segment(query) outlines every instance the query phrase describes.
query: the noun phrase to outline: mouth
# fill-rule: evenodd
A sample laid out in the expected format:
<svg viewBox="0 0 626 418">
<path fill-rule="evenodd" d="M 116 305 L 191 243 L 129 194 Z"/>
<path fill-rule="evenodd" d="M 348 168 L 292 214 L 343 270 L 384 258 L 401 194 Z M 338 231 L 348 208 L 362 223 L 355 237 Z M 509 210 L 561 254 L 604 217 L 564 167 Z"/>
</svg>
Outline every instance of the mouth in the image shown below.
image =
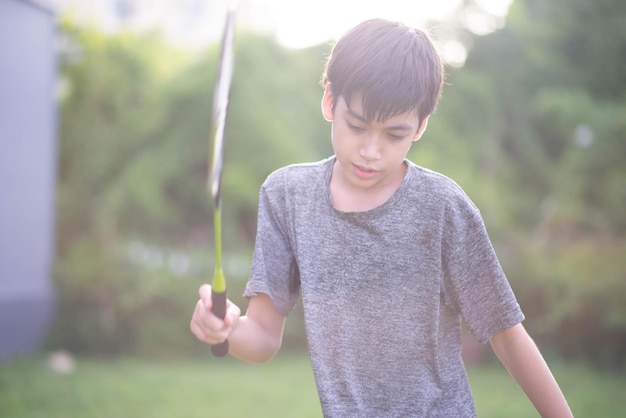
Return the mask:
<svg viewBox="0 0 626 418">
<path fill-rule="evenodd" d="M 361 178 L 365 179 L 369 179 L 373 177 L 377 174 L 377 170 L 359 165 L 355 164 L 353 164 L 353 168 L 356 175 Z"/>
</svg>

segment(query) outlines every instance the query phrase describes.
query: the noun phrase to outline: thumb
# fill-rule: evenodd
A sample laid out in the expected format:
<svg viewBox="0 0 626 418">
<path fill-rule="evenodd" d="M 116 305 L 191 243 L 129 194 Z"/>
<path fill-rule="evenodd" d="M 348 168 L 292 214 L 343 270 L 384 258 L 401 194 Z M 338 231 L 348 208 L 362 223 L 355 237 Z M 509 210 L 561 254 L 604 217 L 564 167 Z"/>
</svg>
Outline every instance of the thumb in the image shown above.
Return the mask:
<svg viewBox="0 0 626 418">
<path fill-rule="evenodd" d="M 227 300 L 227 312 L 224 321 L 227 326 L 232 326 L 236 325 L 238 321 L 241 314 L 241 312 L 240 308 L 229 300 Z"/>
</svg>

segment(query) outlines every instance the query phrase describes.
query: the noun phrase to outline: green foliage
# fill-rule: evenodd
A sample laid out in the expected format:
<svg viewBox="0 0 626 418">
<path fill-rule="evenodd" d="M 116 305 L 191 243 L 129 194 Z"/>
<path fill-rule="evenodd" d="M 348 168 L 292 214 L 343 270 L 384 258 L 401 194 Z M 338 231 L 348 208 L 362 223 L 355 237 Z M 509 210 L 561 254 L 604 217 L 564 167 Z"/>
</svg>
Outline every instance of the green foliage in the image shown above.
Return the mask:
<svg viewBox="0 0 626 418">
<path fill-rule="evenodd" d="M 162 346 L 194 351 L 185 342 L 194 342 L 188 330 L 188 320 L 197 297 L 197 287 L 211 276 L 213 266 L 200 262 L 203 270 L 184 275 L 182 282 L 169 270 L 138 264 L 125 249 L 142 241 L 156 248 L 173 248 L 195 261 L 211 253 L 212 231 L 212 203 L 206 189 L 210 140 L 213 86 L 218 54 L 216 46 L 195 57 L 166 48 L 158 38 L 138 38 L 125 35 L 108 37 L 86 30 L 79 30 L 66 23 L 64 27 L 66 43 L 72 47 L 64 57 L 63 75 L 67 88 L 61 104 L 58 203 L 58 251 L 55 276 L 59 289 L 59 309 L 55 329 L 48 344 L 87 352 L 159 351 L 153 347 Z M 248 253 L 255 231 L 257 194 L 262 181 L 273 170 L 290 162 L 322 158 L 329 154 L 326 122 L 308 117 L 312 110 L 319 114 L 320 87 L 316 83 L 318 67 L 308 64 L 322 60 L 322 48 L 288 51 L 266 38 L 242 34 L 238 43 L 225 150 L 227 163 L 223 175 L 224 238 L 227 255 Z M 229 277 L 229 295 L 243 306 L 241 282 Z"/>
<path fill-rule="evenodd" d="M 623 163 L 623 157 L 626 153 L 625 126 L 626 103 L 619 104 L 594 100 L 587 92 L 579 90 L 543 90 L 535 99 L 536 119 L 543 132 L 557 145 L 553 146 L 553 172 L 551 188 L 551 194 L 558 203 L 560 212 L 574 221 L 578 227 L 597 232 L 622 235 L 626 230 L 626 190 L 623 186 L 623 181 L 626 177 L 626 168 Z"/>
<path fill-rule="evenodd" d="M 465 67 L 450 69 L 443 98 L 422 140 L 416 143 L 408 156 L 415 162 L 450 176 L 464 188 L 481 210 L 498 254 L 526 313 L 531 333 L 554 350 L 570 357 L 584 356 L 604 366 L 623 367 L 626 342 L 626 267 L 622 258 L 626 250 L 626 118 L 626 34 L 618 23 L 626 18 L 623 1 L 515 0 L 504 28 L 482 38 L 468 32 L 461 35 L 471 46 Z M 156 37 L 107 36 L 63 24 L 66 52 L 62 57 L 65 94 L 61 103 L 56 277 L 60 300 L 58 320 L 49 345 L 93 352 L 165 352 L 169 349 L 191 352 L 200 349 L 186 329 L 199 284 L 211 278 L 212 204 L 206 189 L 210 144 L 212 93 L 218 53 L 216 45 L 196 55 L 170 49 Z M 241 297 L 256 227 L 258 188 L 271 171 L 286 164 L 319 159 L 331 154 L 329 126 L 320 115 L 321 89 L 318 82 L 328 45 L 301 50 L 284 49 L 267 37 L 241 32 L 236 35 L 235 67 L 226 134 L 223 188 L 225 255 L 240 260 L 233 272 L 226 271 L 230 297 L 245 308 Z M 139 244 L 178 253 L 192 261 L 185 273 L 136 261 L 128 249 Z M 304 343 L 300 309 L 287 324 L 286 343 L 301 347 Z"/>
<path fill-rule="evenodd" d="M 468 80 L 483 80 L 477 93 L 460 97 L 457 106 L 464 106 L 471 115 L 474 97 L 480 97 L 488 116 L 475 118 L 485 126 L 480 130 L 493 149 L 481 153 L 493 177 L 485 177 L 479 169 L 478 177 L 488 190 L 498 190 L 498 199 L 484 200 L 481 191 L 477 194 L 479 206 L 487 204 L 487 226 L 493 226 L 495 247 L 502 252 L 501 259 L 526 312 L 530 329 L 568 356 L 584 356 L 607 367 L 625 366 L 626 328 L 622 306 L 626 306 L 624 251 L 626 247 L 626 190 L 624 186 L 626 145 L 626 84 L 624 80 L 626 38 L 616 22 L 626 18 L 623 1 L 604 0 L 592 5 L 582 1 L 561 1 L 517 0 L 513 5 L 505 29 L 476 40 L 458 83 Z M 490 222 L 495 211 L 495 223 Z"/>
<path fill-rule="evenodd" d="M 529 312 L 528 326 L 534 330 L 537 338 L 555 347 L 567 358 L 583 358 L 599 366 L 615 369 L 623 368 L 625 361 L 626 339 L 623 332 L 626 327 L 626 305 L 623 298 L 626 293 L 626 283 L 623 279 L 626 263 L 623 256 L 626 252 L 626 243 L 613 241 L 608 238 L 595 237 L 576 240 L 566 245 L 555 245 L 537 240 L 535 248 L 522 258 L 527 264 L 517 269 L 512 277 L 521 303 Z"/>
</svg>

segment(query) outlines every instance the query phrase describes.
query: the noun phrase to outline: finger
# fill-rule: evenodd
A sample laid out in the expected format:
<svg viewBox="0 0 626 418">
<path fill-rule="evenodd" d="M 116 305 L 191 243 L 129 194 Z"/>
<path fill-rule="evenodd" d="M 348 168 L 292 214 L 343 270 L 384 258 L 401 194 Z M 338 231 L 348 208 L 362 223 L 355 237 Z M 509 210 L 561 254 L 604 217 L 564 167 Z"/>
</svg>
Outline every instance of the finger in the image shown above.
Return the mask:
<svg viewBox="0 0 626 418">
<path fill-rule="evenodd" d="M 215 315 L 212 311 L 210 306 L 206 307 L 204 301 L 200 299 L 197 303 L 196 307 L 196 311 L 194 314 L 195 321 L 197 324 L 203 331 L 206 336 L 216 336 L 219 341 L 223 341 L 230 332 L 231 330 L 231 326 Z M 234 314 L 238 317 L 240 309 L 233 304 L 234 308 Z"/>
<path fill-rule="evenodd" d="M 199 300 L 196 305 L 192 319 L 190 322 L 190 330 L 198 339 L 212 345 L 220 343 L 227 339 L 231 328 L 225 326 L 224 322 L 211 313 L 210 310 L 207 311 L 203 304 L 202 300 Z"/>
<path fill-rule="evenodd" d="M 200 298 L 196 304 L 192 317 L 191 322 L 201 329 L 209 327 L 210 329 L 210 324 L 206 325 L 206 317 L 210 314 L 210 310 L 206 309 L 202 300 Z"/>
<path fill-rule="evenodd" d="M 210 285 L 208 284 L 203 284 L 199 289 L 199 295 L 200 297 L 203 301 L 206 307 L 209 309 L 212 307 L 212 298 L 211 300 L 212 289 Z"/>
<path fill-rule="evenodd" d="M 217 333 L 211 332 L 206 332 L 208 331 L 197 323 L 193 321 L 190 325 L 191 331 L 199 340 L 212 345 L 218 344 L 222 342 L 227 339 L 228 335 L 226 332 L 222 331 Z"/>
<path fill-rule="evenodd" d="M 190 323 L 190 329 L 193 334 L 201 341 L 205 341 L 207 336 L 204 330 L 203 322 L 203 318 L 205 315 L 205 309 L 201 299 L 196 304 Z"/>
<path fill-rule="evenodd" d="M 206 306 L 206 302 L 201 299 L 197 303 L 197 323 L 208 332 L 217 332 L 225 327 L 224 321 L 215 315 L 212 311 L 210 301 L 208 306 Z"/>
<path fill-rule="evenodd" d="M 196 321 L 192 320 L 191 322 L 190 320 L 190 329 L 192 333 L 198 340 L 206 342 L 207 337 L 202 328 L 203 327 L 200 327 Z"/>
</svg>

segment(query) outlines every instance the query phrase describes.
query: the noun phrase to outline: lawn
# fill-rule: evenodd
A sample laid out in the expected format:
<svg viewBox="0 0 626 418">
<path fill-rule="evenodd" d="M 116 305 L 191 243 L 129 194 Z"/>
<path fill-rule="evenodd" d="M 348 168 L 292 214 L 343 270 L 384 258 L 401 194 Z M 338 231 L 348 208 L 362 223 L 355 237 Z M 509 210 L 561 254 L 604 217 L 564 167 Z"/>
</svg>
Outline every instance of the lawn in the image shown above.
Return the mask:
<svg viewBox="0 0 626 418">
<path fill-rule="evenodd" d="M 52 418 L 57 417 L 175 418 L 211 417 L 238 418 L 322 417 L 308 360 L 305 356 L 281 355 L 266 365 L 244 364 L 231 359 L 217 359 L 207 356 L 206 361 L 190 360 L 176 360 L 160 361 L 140 359 L 105 360 L 79 359 L 75 371 L 70 374 L 58 374 L 48 369 L 44 358 L 38 357 L 23 359 L 0 365 L 0 416 L 9 418 L 32 417 Z M 556 364 L 553 368 L 577 417 L 622 417 L 626 408 L 626 377 L 602 374 L 579 365 Z M 497 365 L 469 369 L 472 387 L 476 400 L 479 417 L 532 417 L 537 416 L 524 396 L 503 369 Z"/>
</svg>

